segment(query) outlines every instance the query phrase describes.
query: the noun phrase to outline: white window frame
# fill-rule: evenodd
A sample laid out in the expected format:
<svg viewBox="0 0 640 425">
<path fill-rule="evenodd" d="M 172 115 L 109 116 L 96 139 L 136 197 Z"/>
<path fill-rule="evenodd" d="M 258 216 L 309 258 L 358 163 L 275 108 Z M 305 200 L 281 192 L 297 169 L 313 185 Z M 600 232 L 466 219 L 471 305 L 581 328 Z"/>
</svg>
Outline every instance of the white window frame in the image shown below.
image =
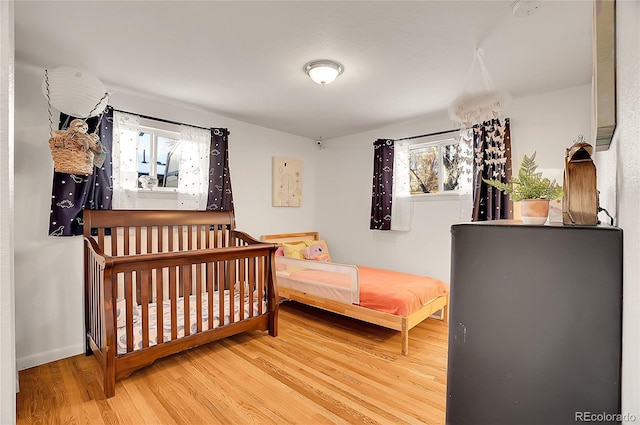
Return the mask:
<svg viewBox="0 0 640 425">
<path fill-rule="evenodd" d="M 416 141 L 408 143 L 409 156 L 411 150 L 434 146 L 438 146 L 438 159 L 439 163 L 438 178 L 438 193 L 428 193 L 412 194 L 410 193 L 406 196 L 413 201 L 419 201 L 444 200 L 459 196 L 460 183 L 457 189 L 444 191 L 444 183 L 443 179 L 445 168 L 442 160 L 443 150 L 444 146 L 461 143 L 458 137 L 458 131 L 456 131 L 435 136 L 431 136 L 425 140 Z M 409 170 L 409 164 L 406 169 Z"/>
</svg>

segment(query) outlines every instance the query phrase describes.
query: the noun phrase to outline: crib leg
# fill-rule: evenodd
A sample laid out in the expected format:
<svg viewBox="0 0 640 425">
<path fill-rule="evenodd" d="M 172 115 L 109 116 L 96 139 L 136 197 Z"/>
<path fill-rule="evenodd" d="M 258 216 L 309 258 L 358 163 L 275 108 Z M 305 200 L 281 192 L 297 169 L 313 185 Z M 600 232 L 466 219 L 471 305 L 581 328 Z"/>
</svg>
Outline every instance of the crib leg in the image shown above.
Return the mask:
<svg viewBox="0 0 640 425">
<path fill-rule="evenodd" d="M 104 372 L 104 392 L 106 398 L 112 398 L 115 394 L 115 369 L 110 370 L 107 368 Z"/>
<path fill-rule="evenodd" d="M 269 317 L 269 335 L 273 337 L 277 337 L 278 333 L 278 310 L 276 307 L 276 310 L 270 312 Z"/>
<path fill-rule="evenodd" d="M 89 338 L 89 336 L 86 336 L 85 341 L 86 344 L 85 353 L 86 356 L 90 356 L 93 355 L 93 351 L 90 345 Z"/>
</svg>

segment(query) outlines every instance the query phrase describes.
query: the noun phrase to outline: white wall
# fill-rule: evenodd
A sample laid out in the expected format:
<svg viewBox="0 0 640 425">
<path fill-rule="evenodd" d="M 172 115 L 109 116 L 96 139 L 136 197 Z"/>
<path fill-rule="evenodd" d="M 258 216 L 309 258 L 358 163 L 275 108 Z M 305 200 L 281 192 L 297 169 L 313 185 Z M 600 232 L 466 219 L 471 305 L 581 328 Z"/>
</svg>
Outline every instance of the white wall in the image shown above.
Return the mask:
<svg viewBox="0 0 640 425">
<path fill-rule="evenodd" d="M 14 140 L 14 43 L 13 2 L 4 2 L 0 3 L 0 423 L 5 424 L 16 423 L 16 400 L 15 396 L 17 385 L 15 354 L 14 281 L 14 234 L 13 227 L 14 205 L 14 160 L 13 156 Z"/>
<path fill-rule="evenodd" d="M 609 170 L 616 170 L 616 178 L 608 177 L 601 182 L 600 188 L 606 199 L 614 199 L 617 195 L 617 225 L 623 229 L 624 246 L 623 263 L 623 339 L 622 362 L 622 414 L 635 415 L 635 420 L 629 420 L 625 423 L 636 423 L 640 418 L 640 314 L 638 308 L 640 302 L 640 179 L 640 79 L 640 2 L 618 1 L 616 5 L 617 33 L 616 50 L 617 60 L 617 126 L 610 150 L 598 160 Z"/>
<path fill-rule="evenodd" d="M 15 162 L 15 205 L 16 209 L 15 230 L 16 349 L 18 368 L 23 369 L 84 352 L 83 323 L 82 243 L 81 237 L 60 238 L 47 236 L 53 166 L 48 145 L 49 132 L 46 100 L 40 88 L 44 70 L 17 63 L 16 67 Z M 236 213 L 237 228 L 258 237 L 264 234 L 317 228 L 315 199 L 312 195 L 316 186 L 316 146 L 311 140 L 240 122 L 164 100 L 149 98 L 115 90 L 110 103 L 118 109 L 205 127 L 227 127 L 230 131 L 230 166 Z M 303 159 L 304 206 L 297 208 L 271 207 L 271 170 L 272 156 L 287 156 Z"/>
<path fill-rule="evenodd" d="M 379 138 L 398 138 L 446 130 L 454 128 L 446 113 L 442 112 L 399 125 L 327 141 L 323 150 L 318 151 L 318 215 L 319 231 L 329 242 L 329 249 L 335 261 L 401 270 L 413 273 L 430 275 L 448 282 L 450 273 L 450 225 L 468 219 L 460 220 L 460 204 L 457 198 L 414 202 L 412 228 L 411 232 L 381 231 L 369 231 L 373 161 L 373 142 Z M 573 144 L 579 134 L 590 135 L 590 84 L 515 100 L 508 110 L 511 122 L 514 167 L 519 167 L 522 155 L 537 152 L 536 158 L 540 168 L 563 170 L 565 149 Z"/>
</svg>

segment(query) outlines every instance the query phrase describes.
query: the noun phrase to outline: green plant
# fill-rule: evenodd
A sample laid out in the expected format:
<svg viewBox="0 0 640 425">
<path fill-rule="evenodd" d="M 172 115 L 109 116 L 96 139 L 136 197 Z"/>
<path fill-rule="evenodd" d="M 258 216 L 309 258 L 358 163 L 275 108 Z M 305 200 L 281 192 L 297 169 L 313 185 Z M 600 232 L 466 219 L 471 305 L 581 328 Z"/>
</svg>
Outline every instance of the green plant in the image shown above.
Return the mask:
<svg viewBox="0 0 640 425">
<path fill-rule="evenodd" d="M 552 181 L 547 178 L 543 178 L 541 173 L 536 173 L 537 165 L 535 162 L 535 153 L 530 158 L 525 155 L 520 168 L 517 178 L 511 178 L 509 182 L 505 183 L 495 180 L 482 179 L 484 182 L 500 190 L 509 195 L 511 200 L 516 202 L 528 199 L 545 199 L 552 200 L 563 196 L 563 191 L 560 185 L 557 184 L 555 180 Z"/>
</svg>

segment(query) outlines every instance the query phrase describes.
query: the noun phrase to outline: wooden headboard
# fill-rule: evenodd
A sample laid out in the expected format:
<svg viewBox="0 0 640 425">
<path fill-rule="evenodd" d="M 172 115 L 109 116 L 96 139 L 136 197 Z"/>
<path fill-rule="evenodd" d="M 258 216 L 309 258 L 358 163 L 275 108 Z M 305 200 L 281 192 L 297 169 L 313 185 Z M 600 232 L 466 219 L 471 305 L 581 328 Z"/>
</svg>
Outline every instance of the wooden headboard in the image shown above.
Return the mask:
<svg viewBox="0 0 640 425">
<path fill-rule="evenodd" d="M 263 235 L 261 240 L 265 242 L 281 244 L 286 243 L 298 242 L 308 240 L 319 240 L 319 232 L 302 232 L 300 233 L 287 233 L 281 234 Z"/>
</svg>

